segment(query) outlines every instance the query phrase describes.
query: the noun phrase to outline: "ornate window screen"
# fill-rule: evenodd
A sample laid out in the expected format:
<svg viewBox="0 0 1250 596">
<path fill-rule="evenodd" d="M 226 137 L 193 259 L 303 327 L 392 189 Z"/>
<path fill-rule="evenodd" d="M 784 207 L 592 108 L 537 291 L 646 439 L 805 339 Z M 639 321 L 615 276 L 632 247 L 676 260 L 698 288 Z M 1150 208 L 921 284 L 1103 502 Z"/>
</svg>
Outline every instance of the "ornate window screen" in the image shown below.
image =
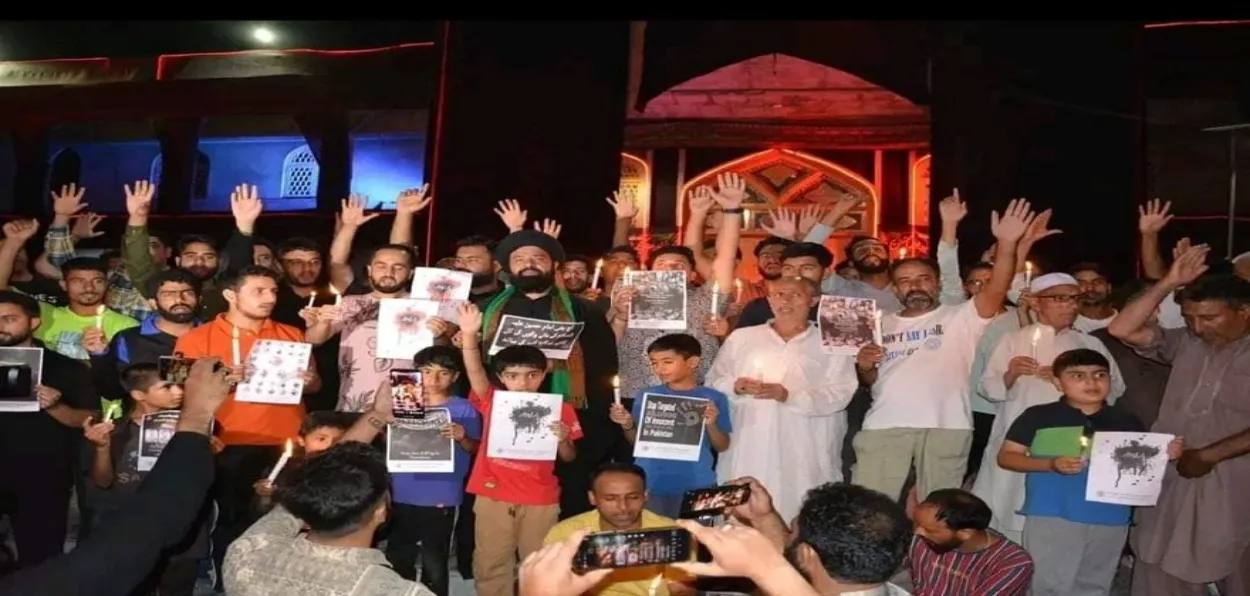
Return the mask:
<svg viewBox="0 0 1250 596">
<path fill-rule="evenodd" d="M 319 164 L 308 145 L 303 145 L 290 152 L 284 159 L 281 186 L 281 197 L 286 198 L 299 198 L 316 197 L 319 177 Z"/>
<path fill-rule="evenodd" d="M 649 227 L 650 215 L 650 196 L 651 182 L 650 167 L 642 158 L 626 153 L 622 153 L 619 189 L 621 195 L 630 197 L 635 201 L 638 211 L 633 223 L 634 228 L 645 229 Z"/>
</svg>

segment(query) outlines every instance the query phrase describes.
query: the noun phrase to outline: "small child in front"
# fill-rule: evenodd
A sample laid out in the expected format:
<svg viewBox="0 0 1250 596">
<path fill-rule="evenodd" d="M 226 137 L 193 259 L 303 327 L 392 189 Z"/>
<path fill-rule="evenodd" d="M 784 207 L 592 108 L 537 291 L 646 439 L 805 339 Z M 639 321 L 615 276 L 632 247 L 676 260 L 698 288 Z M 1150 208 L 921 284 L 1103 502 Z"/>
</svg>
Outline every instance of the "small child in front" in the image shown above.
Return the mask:
<svg viewBox="0 0 1250 596">
<path fill-rule="evenodd" d="M 1146 432 L 1144 425 L 1131 415 L 1105 403 L 1110 389 L 1110 363 L 1101 353 L 1087 348 L 1062 352 L 1052 363 L 1053 382 L 1063 396 L 1057 402 L 1029 407 L 1013 423 L 997 456 L 998 466 L 1026 474 L 1026 492 L 1022 513 L 1028 516 L 1023 531 L 1023 545 L 1034 561 L 1032 596 L 1109 595 L 1127 536 L 1132 510 L 1130 506 L 1088 501 L 1085 497 L 1088 477 L 1087 445 L 1095 432 Z M 1039 439 L 1045 430 L 1057 436 L 1070 428 L 1077 437 L 1056 449 L 1051 440 Z M 1183 449 L 1183 439 L 1178 437 L 1167 446 L 1170 460 L 1178 459 Z"/>
<path fill-rule="evenodd" d="M 272 508 L 272 497 L 276 485 L 283 484 L 283 480 L 306 459 L 323 452 L 339 442 L 358 417 L 357 413 L 333 411 L 314 411 L 307 414 L 301 424 L 299 434 L 294 443 L 300 448 L 285 465 L 273 482 L 268 481 L 268 476 L 272 471 L 272 467 L 264 470 L 265 477 L 256 481 L 253 486 L 256 495 L 252 505 L 253 520 L 258 519 Z"/>
<path fill-rule="evenodd" d="M 467 490 L 475 495 L 476 541 L 473 562 L 476 592 L 483 595 L 514 596 L 514 576 L 518 560 L 541 548 L 546 534 L 558 521 L 560 488 L 555 472 L 555 461 L 509 460 L 489 457 L 491 410 L 496 389 L 485 368 L 479 346 L 482 316 L 476 305 L 464 304 L 459 309 L 459 323 L 465 371 L 470 387 L 469 400 L 481 415 L 483 432 L 478 456 L 470 475 Z M 539 391 L 547 374 L 548 360 L 540 349 L 529 346 L 510 346 L 491 357 L 492 367 L 504 390 L 535 393 Z M 562 404 L 559 421 L 552 424 L 550 430 L 559 438 L 558 457 L 567 463 L 576 457 L 575 444 L 583 435 L 576 413 L 567 402 Z"/>
</svg>

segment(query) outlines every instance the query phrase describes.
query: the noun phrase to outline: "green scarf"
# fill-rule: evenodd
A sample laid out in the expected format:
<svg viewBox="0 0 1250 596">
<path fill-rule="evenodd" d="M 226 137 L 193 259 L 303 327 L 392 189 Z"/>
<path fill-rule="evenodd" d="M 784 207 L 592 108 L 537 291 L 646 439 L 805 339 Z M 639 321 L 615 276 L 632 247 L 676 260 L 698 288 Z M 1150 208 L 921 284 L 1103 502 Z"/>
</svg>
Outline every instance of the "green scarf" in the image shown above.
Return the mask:
<svg viewBox="0 0 1250 596">
<path fill-rule="evenodd" d="M 578 408 L 585 408 L 586 402 L 583 353 L 579 341 L 574 346 L 567 360 L 553 361 L 551 376 L 551 392 L 563 395 L 565 400 Z M 487 354 L 496 334 L 503 315 L 503 307 L 516 292 L 515 286 L 509 285 L 489 303 L 483 314 L 482 352 Z M 576 320 L 572 297 L 566 290 L 557 284 L 552 287 L 553 297 L 550 320 L 561 322 L 572 322 Z"/>
</svg>

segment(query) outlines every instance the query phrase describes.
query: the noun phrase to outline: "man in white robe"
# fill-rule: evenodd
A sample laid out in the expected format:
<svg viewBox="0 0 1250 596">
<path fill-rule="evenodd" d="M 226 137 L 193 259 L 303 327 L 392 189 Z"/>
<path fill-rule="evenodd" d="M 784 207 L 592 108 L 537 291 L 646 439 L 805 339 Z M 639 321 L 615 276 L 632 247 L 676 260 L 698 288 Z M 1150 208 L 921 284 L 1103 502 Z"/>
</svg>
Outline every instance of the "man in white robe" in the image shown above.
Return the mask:
<svg viewBox="0 0 1250 596">
<path fill-rule="evenodd" d="M 1066 273 L 1052 273 L 1037 277 L 1030 286 L 1031 304 L 1039 322 L 1004 335 L 994 348 L 979 383 L 979 392 L 992 402 L 999 403 L 999 408 L 973 489 L 974 493 L 988 503 L 993 513 L 992 526 L 1012 541 L 1021 542 L 1025 516 L 1016 513 L 1022 508 L 1025 494 L 1025 474 L 1002 469 L 997 465 L 997 457 L 1007 431 L 1018 416 L 1027 408 L 1057 401 L 1061 394 L 1054 384 L 1050 364 L 1060 354 L 1069 350 L 1084 348 L 1092 349 L 1106 356 L 1111 363 L 1111 390 L 1107 399 L 1110 404 L 1123 393 L 1125 388 L 1123 376 L 1102 341 L 1074 328 L 1081 289 L 1076 279 Z"/>
<path fill-rule="evenodd" d="M 807 317 L 819 297 L 819 288 L 808 279 L 787 277 L 771 282 L 768 298 L 774 317 L 768 324 L 737 329 L 727 338 L 709 372 L 706 384 L 728 395 L 736 438 L 720 457 L 717 471 L 720 482 L 747 476 L 757 478 L 772 495 L 776 509 L 787 521 L 797 515 L 806 491 L 824 483 L 842 480 L 840 449 L 846 429 L 845 410 L 857 386 L 852 357 L 824 353 L 818 328 Z"/>
</svg>

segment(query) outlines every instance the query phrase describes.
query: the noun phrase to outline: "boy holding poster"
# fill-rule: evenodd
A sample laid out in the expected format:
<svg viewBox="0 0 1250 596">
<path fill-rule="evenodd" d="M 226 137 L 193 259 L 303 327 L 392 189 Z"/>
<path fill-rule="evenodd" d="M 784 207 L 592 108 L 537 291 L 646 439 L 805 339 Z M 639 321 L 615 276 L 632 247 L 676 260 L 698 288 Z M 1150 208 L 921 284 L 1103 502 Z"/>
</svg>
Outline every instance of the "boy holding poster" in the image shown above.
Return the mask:
<svg viewBox="0 0 1250 596">
<path fill-rule="evenodd" d="M 487 455 L 492 440 L 507 441 L 508 437 L 492 437 L 490 432 L 493 401 L 496 389 L 485 368 L 480 348 L 482 312 L 470 302 L 459 306 L 459 323 L 465 371 L 470 387 L 469 400 L 481 415 L 483 432 L 479 455 L 469 476 L 468 491 L 476 495 L 474 508 L 476 543 L 473 561 L 476 593 L 497 596 L 513 596 L 517 561 L 540 549 L 547 533 L 558 522 L 560 489 L 553 461 L 493 458 Z M 492 369 L 507 392 L 538 393 L 546 376 L 549 361 L 540 349 L 530 346 L 510 346 L 500 351 L 491 358 Z M 576 413 L 568 402 L 562 402 L 558 419 L 548 428 L 558 439 L 557 457 L 567 463 L 576 457 L 575 442 L 584 436 Z"/>
<path fill-rule="evenodd" d="M 1023 529 L 1023 545 L 1035 561 L 1032 592 L 1036 596 L 1067 596 L 1096 585 L 1109 595 L 1126 539 L 1132 511 L 1130 506 L 1088 501 L 1086 497 L 1089 449 L 1094 432 L 1145 432 L 1144 426 L 1136 418 L 1105 403 L 1110 390 L 1110 363 L 1101 353 L 1090 349 L 1075 349 L 1058 354 L 1052 365 L 1052 381 L 1063 396 L 1057 402 L 1029 407 L 1012 423 L 996 459 L 1002 468 L 1027 474 L 1025 498 L 1021 512 L 1028 516 Z M 1184 446 L 1179 437 L 1168 446 L 1169 459 L 1178 459 Z"/>
<path fill-rule="evenodd" d="M 637 456 L 637 464 L 646 472 L 648 481 L 648 509 L 666 517 L 679 518 L 682 499 L 686 491 L 717 486 L 712 452 L 720 453 L 729 448 L 732 429 L 727 398 L 722 392 L 698 384 L 696 378 L 701 362 L 701 346 L 698 340 L 687 334 L 668 334 L 660 337 L 650 344 L 647 350 L 652 368 L 663 384 L 642 389 L 633 399 L 632 413 L 619 404 L 613 404 L 610 413 L 610 418 L 622 428 L 629 443 L 638 443 L 635 421 L 645 422 L 643 408 L 645 395 L 686 397 L 698 400 L 700 415 L 698 422 L 704 429 L 698 461 L 683 461 Z"/>
</svg>

